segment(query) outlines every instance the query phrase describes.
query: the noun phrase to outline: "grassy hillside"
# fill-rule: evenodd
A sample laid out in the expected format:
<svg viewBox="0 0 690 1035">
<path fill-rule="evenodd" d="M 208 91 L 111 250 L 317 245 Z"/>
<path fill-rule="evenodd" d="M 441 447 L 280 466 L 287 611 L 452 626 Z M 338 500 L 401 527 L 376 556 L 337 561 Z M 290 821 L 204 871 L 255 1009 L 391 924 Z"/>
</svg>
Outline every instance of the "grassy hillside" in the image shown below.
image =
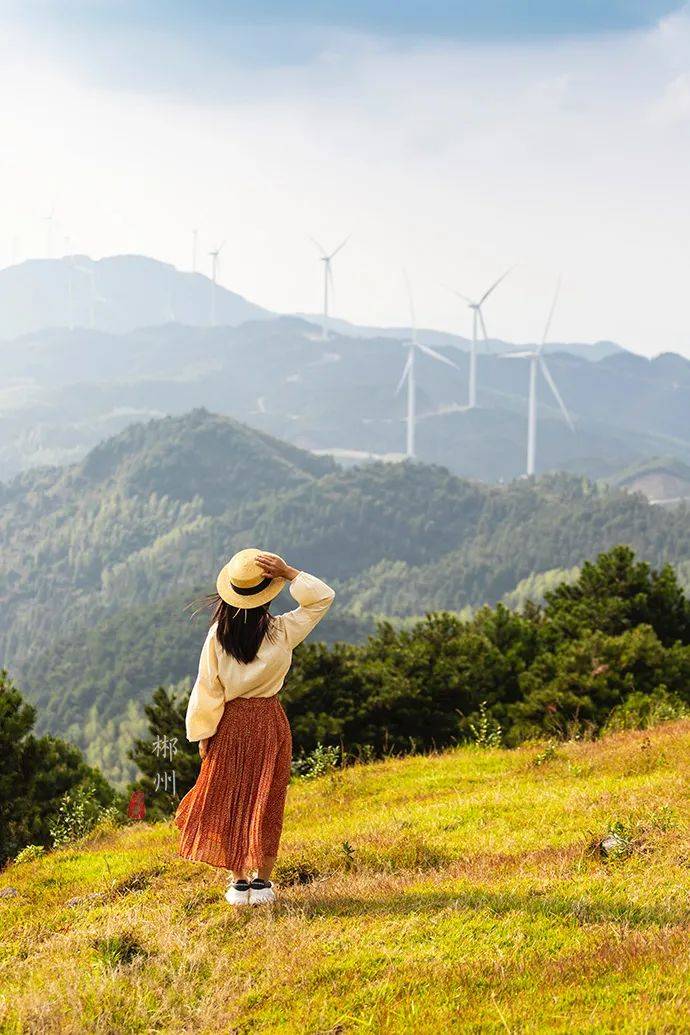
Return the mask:
<svg viewBox="0 0 690 1035">
<path fill-rule="evenodd" d="M 543 745 L 507 751 L 472 748 L 351 768 L 291 786 L 279 869 L 280 903 L 266 909 L 234 913 L 223 900 L 224 872 L 176 856 L 179 831 L 168 823 L 109 830 L 32 862 L 9 865 L 1 875 L 0 1026 L 4 1032 L 168 1031 L 273 1033 L 362 1032 L 600 1032 L 681 1031 L 690 1010 L 690 829 L 685 776 L 690 742 L 690 720 L 618 735 L 594 743 L 570 742 L 553 750 Z M 617 854 L 606 858 L 597 846 L 612 829 L 619 837 Z"/>
</svg>

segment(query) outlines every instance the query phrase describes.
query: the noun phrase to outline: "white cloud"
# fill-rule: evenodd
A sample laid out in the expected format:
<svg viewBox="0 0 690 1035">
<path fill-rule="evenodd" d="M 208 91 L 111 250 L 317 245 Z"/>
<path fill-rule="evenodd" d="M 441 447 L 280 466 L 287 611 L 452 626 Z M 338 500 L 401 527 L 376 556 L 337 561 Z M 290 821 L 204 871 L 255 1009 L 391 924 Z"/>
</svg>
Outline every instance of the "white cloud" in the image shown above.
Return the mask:
<svg viewBox="0 0 690 1035">
<path fill-rule="evenodd" d="M 683 72 L 668 83 L 661 97 L 652 107 L 651 112 L 652 118 L 656 118 L 662 123 L 670 124 L 687 121 L 690 117 L 690 72 Z"/>
<path fill-rule="evenodd" d="M 310 61 L 252 69 L 231 57 L 226 66 L 185 42 L 151 37 L 137 48 L 157 69 L 179 59 L 191 90 L 156 89 L 134 76 L 117 83 L 113 71 L 94 78 L 94 66 L 51 46 L 36 47 L 15 23 L 4 36 L 13 49 L 0 67 L 0 189 L 12 213 L 0 251 L 9 260 L 14 237 L 25 254 L 43 254 L 45 227 L 40 218 L 52 206 L 75 248 L 97 255 L 136 249 L 188 267 L 192 227 L 199 226 L 203 252 L 227 237 L 221 278 L 228 286 L 278 310 L 313 310 L 319 305 L 320 269 L 307 234 L 333 241 L 352 229 L 352 241 L 334 263 L 337 314 L 367 323 L 400 323 L 406 316 L 401 270 L 406 265 L 414 282 L 419 322 L 468 333 L 469 317 L 439 282 L 448 281 L 473 294 L 513 262 L 520 263 L 487 313 L 490 332 L 521 341 L 539 335 L 556 275 L 561 270 L 565 282 L 552 334 L 572 340 L 612 338 L 651 354 L 671 347 L 690 354 L 685 302 L 690 218 L 686 201 L 690 148 L 687 136 L 690 20 L 686 11 L 645 32 L 517 45 L 383 42 L 349 34 L 329 37 Z"/>
</svg>

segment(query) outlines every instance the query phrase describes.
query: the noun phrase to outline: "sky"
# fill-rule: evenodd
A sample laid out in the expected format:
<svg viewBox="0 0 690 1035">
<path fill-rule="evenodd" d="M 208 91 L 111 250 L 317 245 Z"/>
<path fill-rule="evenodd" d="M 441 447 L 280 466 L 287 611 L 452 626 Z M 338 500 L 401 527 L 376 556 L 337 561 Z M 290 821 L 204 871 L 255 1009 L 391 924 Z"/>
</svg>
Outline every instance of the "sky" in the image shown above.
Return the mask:
<svg viewBox="0 0 690 1035">
<path fill-rule="evenodd" d="M 193 229 L 198 229 L 197 268 L 210 273 L 209 251 L 223 242 L 218 280 L 261 305 L 284 312 L 319 310 L 322 272 L 313 236 L 330 249 L 352 234 L 334 263 L 334 314 L 362 324 L 397 325 L 409 323 L 405 270 L 412 286 L 418 324 L 470 335 L 471 313 L 451 289 L 475 298 L 508 267 L 515 267 L 484 309 L 489 334 L 521 343 L 541 338 L 555 283 L 563 280 L 550 338 L 563 341 L 614 340 L 649 357 L 670 349 L 690 356 L 690 308 L 686 303 L 690 261 L 690 4 L 657 0 L 600 0 L 515 2 L 446 0 L 335 3 L 282 0 L 176 2 L 172 0 L 5 0 L 0 10 L 0 188 L 3 200 L 0 264 L 72 252 L 98 257 L 125 252 L 148 254 L 186 270 L 192 267 Z"/>
</svg>

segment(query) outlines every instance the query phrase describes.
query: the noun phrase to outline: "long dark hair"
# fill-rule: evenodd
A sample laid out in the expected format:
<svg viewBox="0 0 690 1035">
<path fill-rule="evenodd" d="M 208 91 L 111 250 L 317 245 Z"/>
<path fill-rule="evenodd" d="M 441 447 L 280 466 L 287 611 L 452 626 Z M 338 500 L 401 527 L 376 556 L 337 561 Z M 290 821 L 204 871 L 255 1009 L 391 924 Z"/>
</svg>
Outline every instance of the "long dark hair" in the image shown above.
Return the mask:
<svg viewBox="0 0 690 1035">
<path fill-rule="evenodd" d="M 251 662 L 256 656 L 264 638 L 273 639 L 273 631 L 272 627 L 274 616 L 270 614 L 268 603 L 254 608 L 237 608 L 223 600 L 218 593 L 214 593 L 202 598 L 192 617 L 202 609 L 214 607 L 210 624 L 217 622 L 216 638 L 222 649 L 241 663 Z"/>
</svg>

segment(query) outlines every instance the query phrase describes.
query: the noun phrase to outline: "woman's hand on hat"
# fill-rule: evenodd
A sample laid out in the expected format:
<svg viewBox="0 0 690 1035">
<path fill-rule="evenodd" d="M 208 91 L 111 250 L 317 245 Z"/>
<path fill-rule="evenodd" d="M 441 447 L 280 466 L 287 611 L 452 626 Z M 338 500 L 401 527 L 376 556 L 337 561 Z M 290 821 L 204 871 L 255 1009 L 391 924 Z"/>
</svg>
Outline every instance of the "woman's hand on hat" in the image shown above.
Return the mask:
<svg viewBox="0 0 690 1035">
<path fill-rule="evenodd" d="M 259 554 L 256 558 L 256 562 L 262 570 L 266 577 L 275 578 L 282 578 L 291 581 L 299 574 L 298 569 L 288 565 L 283 559 L 278 556 L 267 554 Z"/>
</svg>

